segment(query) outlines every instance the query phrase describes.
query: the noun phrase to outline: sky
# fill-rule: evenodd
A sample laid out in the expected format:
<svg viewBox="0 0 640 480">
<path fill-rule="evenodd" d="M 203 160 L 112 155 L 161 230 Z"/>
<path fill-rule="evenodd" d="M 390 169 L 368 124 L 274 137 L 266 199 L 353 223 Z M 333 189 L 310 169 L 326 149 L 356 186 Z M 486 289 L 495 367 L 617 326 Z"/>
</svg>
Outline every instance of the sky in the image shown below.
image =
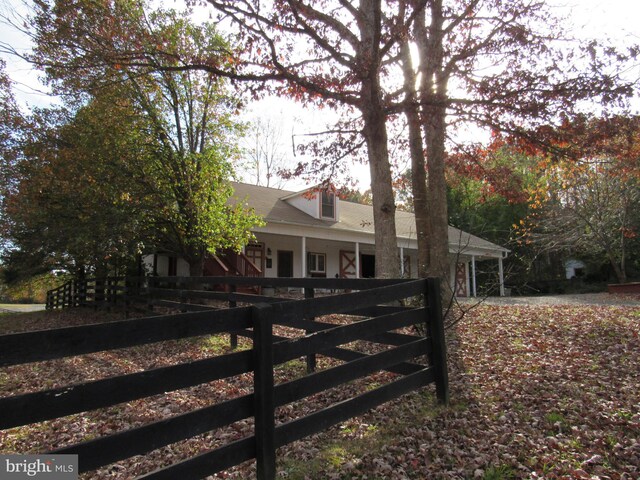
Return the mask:
<svg viewBox="0 0 640 480">
<path fill-rule="evenodd" d="M 637 23 L 640 16 L 640 3 L 636 0 L 555 0 L 549 3 L 556 6 L 560 12 L 568 12 L 575 25 L 576 33 L 591 37 L 595 33 L 599 36 L 611 35 L 612 37 L 621 39 L 630 38 L 640 39 L 640 28 Z"/>
<path fill-rule="evenodd" d="M 568 17 L 567 31 L 578 38 L 607 37 L 619 44 L 632 43 L 640 43 L 640 0 L 549 0 L 548 3 L 562 16 Z M 293 163 L 300 160 L 293 157 L 292 138 L 301 138 L 305 134 L 321 130 L 323 125 L 332 118 L 329 112 L 304 109 L 290 100 L 276 99 L 267 99 L 249 106 L 246 118 L 259 117 L 273 117 L 282 123 L 283 149 L 286 155 L 291 156 Z M 29 65 L 0 53 L 0 57 L 7 61 L 7 71 L 15 83 L 15 95 L 19 102 L 28 107 L 49 105 L 52 100 L 46 93 L 46 88 L 37 81 L 41 74 L 31 69 Z M 22 51 L 26 51 L 30 48 L 25 36 L 5 25 L 0 24 L 0 41 L 11 45 Z M 0 16 L 7 16 L 11 10 L 25 11 L 22 0 L 0 0 Z M 361 190 L 368 188 L 368 174 L 366 166 L 357 166 Z M 287 188 L 296 188 L 304 186 L 297 181 L 297 185 L 286 185 Z"/>
<path fill-rule="evenodd" d="M 579 37 L 588 37 L 593 36 L 604 37 L 609 36 L 620 41 L 632 40 L 640 43 L 640 1 L 636 0 L 549 0 L 548 3 L 562 15 L 567 15 L 573 24 L 571 29 Z M 8 63 L 8 72 L 17 84 L 17 91 L 19 99 L 29 105 L 47 104 L 49 100 L 42 86 L 38 83 L 39 73 L 32 70 L 28 64 L 0 54 Z M 29 45 L 26 37 L 13 29 L 0 25 L 0 39 L 17 47 L 22 51 L 28 51 Z M 13 9 L 24 12 L 23 0 L 0 0 L 0 14 L 5 15 Z M 262 105 L 258 109 L 271 107 Z"/>
<path fill-rule="evenodd" d="M 567 18 L 569 24 L 567 29 L 577 38 L 609 38 L 618 44 L 633 43 L 640 43 L 640 0 L 551 0 L 546 2 L 555 9 L 558 15 Z M 291 100 L 277 99 L 266 99 L 252 106 L 253 115 L 261 116 L 274 115 L 281 119 L 285 140 L 282 147 L 292 154 L 290 134 L 299 138 L 306 133 L 321 130 L 321 126 L 333 118 L 329 112 L 305 110 Z M 360 179 L 360 190 L 367 189 L 369 180 L 368 167 L 364 165 L 355 165 L 356 176 Z M 287 188 L 291 188 L 287 183 Z"/>
</svg>

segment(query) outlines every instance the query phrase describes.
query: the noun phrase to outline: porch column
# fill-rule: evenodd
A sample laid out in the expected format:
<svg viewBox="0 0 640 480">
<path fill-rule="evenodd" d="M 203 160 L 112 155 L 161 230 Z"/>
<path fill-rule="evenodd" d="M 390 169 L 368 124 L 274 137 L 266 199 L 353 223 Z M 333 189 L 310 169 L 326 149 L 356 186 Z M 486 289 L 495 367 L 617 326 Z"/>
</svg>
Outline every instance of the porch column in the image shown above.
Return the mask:
<svg viewBox="0 0 640 480">
<path fill-rule="evenodd" d="M 355 262 L 356 274 L 356 278 L 360 278 L 360 259 L 359 246 L 359 242 L 355 242 Z"/>
<path fill-rule="evenodd" d="M 301 257 L 301 278 L 305 278 L 306 276 L 306 237 L 304 236 L 302 237 L 301 238 L 301 252 L 302 250 Z"/>
<path fill-rule="evenodd" d="M 400 269 L 401 277 L 404 278 L 404 248 L 402 247 L 400 247 Z"/>
<path fill-rule="evenodd" d="M 472 272 L 472 296 L 475 297 L 477 296 L 476 283 L 476 268 L 475 257 L 473 254 L 471 258 Z"/>
<path fill-rule="evenodd" d="M 498 258 L 499 266 L 499 275 L 500 295 L 501 297 L 505 296 L 504 281 L 503 263 L 502 256 Z"/>
</svg>

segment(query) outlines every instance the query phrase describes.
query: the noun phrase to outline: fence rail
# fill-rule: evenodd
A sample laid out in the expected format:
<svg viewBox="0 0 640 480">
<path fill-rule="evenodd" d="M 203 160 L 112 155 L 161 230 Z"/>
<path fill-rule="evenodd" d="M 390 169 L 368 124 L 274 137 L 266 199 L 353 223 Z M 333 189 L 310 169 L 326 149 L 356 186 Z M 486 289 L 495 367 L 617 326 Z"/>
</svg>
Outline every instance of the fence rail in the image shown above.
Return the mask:
<svg viewBox="0 0 640 480">
<path fill-rule="evenodd" d="M 145 277 L 107 277 L 103 278 L 88 278 L 71 280 L 58 287 L 47 292 L 46 309 L 51 310 L 82 306 L 100 306 L 111 307 L 119 305 L 125 305 L 136 300 L 139 295 L 144 293 L 144 287 L 147 281 Z"/>
<path fill-rule="evenodd" d="M 167 276 L 165 277 L 121 277 L 89 278 L 78 280 L 71 280 L 60 286 L 47 292 L 46 309 L 60 309 L 79 306 L 92 306 L 103 307 L 126 306 L 132 303 L 145 301 L 150 296 L 160 300 L 166 300 L 170 297 L 177 298 L 178 294 L 195 298 L 231 301 L 243 301 L 249 303 L 282 301 L 272 297 L 258 296 L 254 294 L 237 292 L 238 287 L 266 287 L 331 290 L 359 290 L 396 284 L 409 281 L 402 279 L 327 279 L 301 278 L 271 278 L 244 276 L 214 276 L 192 277 Z M 219 286 L 229 287 L 226 291 Z M 228 293 L 234 294 L 229 298 Z"/>
<path fill-rule="evenodd" d="M 252 349 L 141 372 L 0 399 L 0 430 L 88 411 L 250 372 L 253 376 L 253 392 L 209 406 L 126 430 L 61 448 L 52 453 L 78 454 L 80 472 L 90 471 L 251 417 L 255 419 L 254 434 L 140 477 L 154 479 L 201 478 L 251 459 L 256 459 L 258 479 L 275 479 L 277 448 L 325 429 L 417 388 L 434 383 L 439 401 L 448 402 L 448 378 L 438 279 L 425 279 L 412 281 L 315 279 L 252 279 L 262 285 L 292 286 L 305 289 L 305 299 L 295 301 L 228 292 L 224 298 L 232 308 L 183 313 L 0 336 L 0 366 L 23 364 L 175 339 L 223 333 L 244 335 L 252 339 Z M 370 375 L 381 370 L 393 371 L 399 375 L 388 383 L 286 423 L 276 425 L 275 409 L 350 381 Z M 222 293 L 195 289 L 180 293 L 185 287 L 204 287 L 230 279 L 182 278 L 156 278 L 146 288 L 154 294 L 168 297 L 170 292 L 182 299 Z M 307 356 L 308 375 L 278 384 L 274 383 L 274 367 L 287 361 Z M 317 317 L 336 313 L 358 315 L 360 320 L 343 325 L 321 322 Z M 380 353 L 367 354 L 348 348 L 357 339 L 386 345 Z M 337 358 L 345 362 L 321 371 L 315 371 L 315 355 Z M 420 295 L 424 303 L 415 307 L 380 305 Z M 276 325 L 291 327 L 302 332 L 296 337 L 286 338 L 275 335 L 273 330 Z M 427 336 L 396 332 L 411 325 L 425 326 Z M 334 290 L 359 290 L 352 293 L 315 297 L 315 289 Z M 69 305 L 81 305 L 65 287 L 57 290 Z M 235 307 L 239 298 L 256 301 L 254 305 Z M 124 284 L 111 282 L 111 292 L 126 291 L 113 287 Z M 247 280 L 238 278 L 230 286 L 237 287 Z M 415 361 L 426 356 L 426 364 Z"/>
</svg>

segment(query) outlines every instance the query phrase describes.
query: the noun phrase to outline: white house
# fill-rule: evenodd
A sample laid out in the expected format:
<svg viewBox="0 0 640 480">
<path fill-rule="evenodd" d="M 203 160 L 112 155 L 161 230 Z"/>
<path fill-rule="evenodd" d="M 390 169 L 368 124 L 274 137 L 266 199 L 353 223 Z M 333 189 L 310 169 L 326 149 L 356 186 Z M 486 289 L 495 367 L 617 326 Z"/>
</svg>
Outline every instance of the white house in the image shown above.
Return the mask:
<svg viewBox="0 0 640 480">
<path fill-rule="evenodd" d="M 256 266 L 255 274 L 267 277 L 330 277 L 359 278 L 374 277 L 375 271 L 373 208 L 369 206 L 342 200 L 330 190 L 319 190 L 315 188 L 294 192 L 234 182 L 235 197 L 246 201 L 267 224 L 253 231 L 257 241 L 246 246 L 242 256 Z M 457 296 L 476 296 L 475 270 L 477 261 L 493 260 L 498 262 L 500 293 L 504 295 L 502 262 L 509 250 L 450 226 L 449 235 L 452 286 Z M 402 276 L 415 277 L 417 273 L 417 245 L 414 214 L 397 210 L 396 217 L 398 255 Z M 159 254 L 147 257 L 147 264 L 157 275 L 188 275 L 188 264 L 181 259 Z M 224 259 L 216 257 L 214 263 L 223 267 Z"/>
<path fill-rule="evenodd" d="M 586 264 L 582 261 L 577 259 L 569 259 L 564 262 L 566 278 L 568 280 L 575 278 L 579 278 L 585 275 Z"/>
</svg>

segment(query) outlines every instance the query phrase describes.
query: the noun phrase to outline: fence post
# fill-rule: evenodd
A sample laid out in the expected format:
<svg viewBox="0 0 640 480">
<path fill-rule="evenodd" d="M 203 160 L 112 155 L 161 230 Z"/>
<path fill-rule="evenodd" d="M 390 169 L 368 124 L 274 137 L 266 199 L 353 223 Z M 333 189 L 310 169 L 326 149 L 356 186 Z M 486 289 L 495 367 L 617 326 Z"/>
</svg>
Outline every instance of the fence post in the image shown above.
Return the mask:
<svg viewBox="0 0 640 480">
<path fill-rule="evenodd" d="M 440 278 L 428 278 L 426 283 L 425 300 L 427 315 L 427 334 L 429 337 L 431 345 L 431 353 L 429 357 L 430 363 L 434 369 L 436 385 L 436 394 L 440 403 L 449 404 L 448 368 L 447 365 L 447 353 L 442 310 Z"/>
<path fill-rule="evenodd" d="M 125 276 L 124 279 L 123 300 L 124 306 L 125 319 L 129 319 L 129 309 L 130 299 L 133 295 L 133 281 L 135 280 L 129 277 Z"/>
<path fill-rule="evenodd" d="M 75 307 L 79 307 L 81 303 L 81 280 L 77 278 L 76 278 L 74 282 L 74 305 Z"/>
<path fill-rule="evenodd" d="M 86 306 L 87 300 L 87 282 L 86 278 L 83 278 L 79 280 L 78 287 L 79 291 L 78 292 L 78 302 L 79 306 Z"/>
<path fill-rule="evenodd" d="M 112 309 L 112 306 L 114 302 L 112 284 L 113 286 L 113 279 L 109 277 L 105 277 L 105 304 L 109 313 Z"/>
<path fill-rule="evenodd" d="M 118 299 L 117 298 L 117 284 L 118 282 L 117 277 L 113 277 L 110 279 L 109 288 L 109 298 L 110 296 L 109 302 L 110 312 L 112 307 L 116 307 Z"/>
<path fill-rule="evenodd" d="M 154 286 L 155 282 L 154 278 L 156 277 L 151 276 L 147 277 L 146 293 L 147 303 L 147 311 L 152 313 L 153 309 L 153 303 L 152 298 L 153 294 L 152 290 Z"/>
<path fill-rule="evenodd" d="M 110 298 L 111 296 L 110 302 L 111 306 L 116 307 L 118 304 L 119 299 L 118 298 L 119 293 L 118 286 L 119 281 L 118 277 L 112 277 L 110 283 Z"/>
<path fill-rule="evenodd" d="M 275 406 L 273 360 L 272 313 L 272 307 L 267 304 L 258 304 L 252 308 L 253 325 L 254 392 L 256 456 L 257 480 L 275 480 L 276 469 L 275 460 L 276 453 L 275 438 Z"/>
<path fill-rule="evenodd" d="M 187 300 L 186 283 L 182 282 L 178 282 L 176 283 L 176 287 L 178 290 L 179 295 L 180 311 L 182 313 L 184 313 L 188 311 L 187 305 Z"/>
<path fill-rule="evenodd" d="M 238 346 L 238 335 L 231 333 L 230 336 L 230 347 L 235 350 Z M 234 295 L 237 291 L 237 286 L 234 282 L 234 284 L 227 284 L 226 288 L 230 294 L 230 298 L 234 297 Z M 237 301 L 229 299 L 228 308 L 237 308 Z"/>
<path fill-rule="evenodd" d="M 70 281 L 65 284 L 66 288 L 65 289 L 65 303 L 64 307 L 72 307 L 73 305 L 73 283 L 74 282 Z"/>
<path fill-rule="evenodd" d="M 310 354 L 306 356 L 307 373 L 311 373 L 315 372 L 316 368 L 316 354 Z M 315 294 L 315 289 L 312 287 L 304 287 L 304 293 L 305 299 L 310 299 L 314 298 Z M 311 321 L 315 320 L 315 316 L 311 316 L 305 319 Z M 311 331 L 306 329 L 305 334 L 314 333 Z"/>
<path fill-rule="evenodd" d="M 68 288 L 68 282 L 64 284 L 63 283 L 62 296 L 62 309 L 66 308 L 67 304 Z"/>
<path fill-rule="evenodd" d="M 104 302 L 105 296 L 105 283 L 104 279 L 100 277 L 96 277 L 94 285 L 95 285 L 94 290 L 94 309 L 101 307 Z"/>
</svg>

